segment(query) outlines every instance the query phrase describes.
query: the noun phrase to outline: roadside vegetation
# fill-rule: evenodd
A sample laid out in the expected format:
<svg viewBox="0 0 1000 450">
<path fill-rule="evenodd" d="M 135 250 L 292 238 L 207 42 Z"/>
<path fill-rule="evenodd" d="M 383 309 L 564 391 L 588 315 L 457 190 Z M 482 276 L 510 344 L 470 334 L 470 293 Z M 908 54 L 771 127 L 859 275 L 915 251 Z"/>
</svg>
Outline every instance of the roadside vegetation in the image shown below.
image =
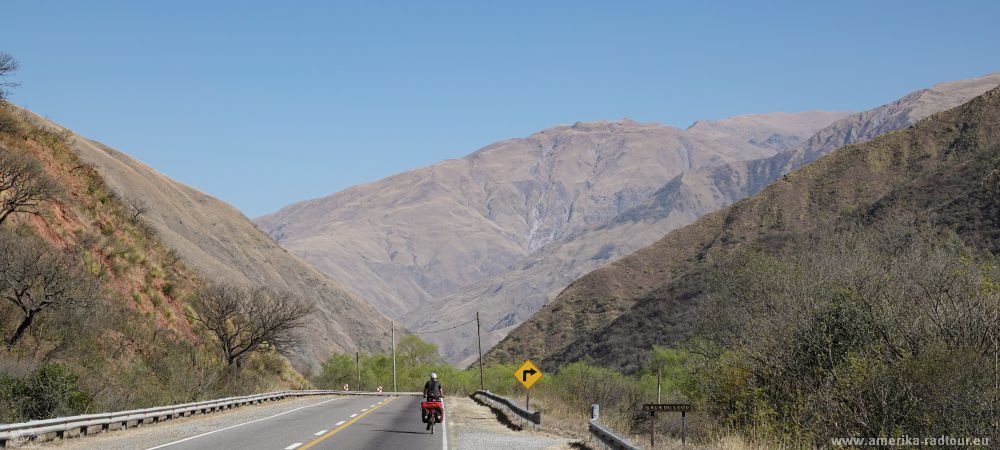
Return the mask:
<svg viewBox="0 0 1000 450">
<path fill-rule="evenodd" d="M 896 219 L 828 233 L 822 238 L 803 238 L 777 253 L 755 250 L 740 251 L 715 267 L 705 302 L 704 321 L 688 348 L 704 357 L 693 367 L 697 376 L 691 395 L 722 425 L 789 446 L 829 445 L 831 438 L 859 436 L 943 436 L 997 437 L 998 377 L 1000 274 L 995 256 L 973 249 L 952 233 L 936 231 L 923 220 Z"/>
<path fill-rule="evenodd" d="M 832 438 L 858 436 L 995 436 L 999 401 L 997 369 L 1000 286 L 1000 269 L 994 256 L 970 247 L 952 233 L 937 231 L 924 220 L 894 219 L 883 222 L 854 226 L 809 237 L 785 237 L 793 242 L 779 250 L 748 248 L 715 258 L 698 296 L 701 320 L 692 336 L 674 348 L 652 347 L 638 370 L 627 373 L 578 361 L 558 368 L 539 363 L 545 375 L 531 391 L 531 408 L 542 411 L 545 426 L 584 437 L 591 404 L 600 404 L 603 422 L 640 442 L 648 442 L 649 419 L 641 404 L 657 402 L 657 371 L 662 377 L 662 401 L 693 403 L 696 412 L 688 416 L 688 437 L 694 442 L 709 446 L 828 447 Z M 411 335 L 399 341 L 397 358 L 399 391 L 420 391 L 430 372 L 438 372 L 449 395 L 469 395 L 480 387 L 478 365 L 462 371 L 443 363 L 432 346 Z M 356 389 L 357 377 L 355 354 L 333 356 L 313 380 L 320 386 L 339 389 L 345 383 Z M 524 401 L 524 391 L 513 375 L 518 365 L 487 365 L 484 387 L 514 400 Z M 362 389 L 391 388 L 391 354 L 361 355 Z M 677 414 L 662 414 L 656 419 L 658 435 L 680 439 Z"/>
<path fill-rule="evenodd" d="M 41 120 L 0 99 L 0 337 L 0 424 L 66 415 L 185 402 L 304 385 L 304 381 L 280 354 L 295 344 L 294 333 L 300 323 L 278 313 L 299 302 L 280 293 L 234 287 L 228 289 L 273 299 L 267 311 L 252 311 L 245 308 L 227 312 L 228 324 L 238 328 L 228 335 L 241 343 L 237 354 L 227 354 L 216 330 L 210 329 L 208 315 L 213 306 L 206 283 L 185 266 L 174 252 L 162 245 L 143 215 L 149 208 L 138 199 L 121 198 L 109 189 L 94 169 L 78 159 L 68 145 L 74 136 L 49 130 Z M 15 85 L 8 78 L 17 65 L 11 57 L 0 53 L 0 90 Z M 263 330 L 238 326 L 266 316 Z"/>
</svg>

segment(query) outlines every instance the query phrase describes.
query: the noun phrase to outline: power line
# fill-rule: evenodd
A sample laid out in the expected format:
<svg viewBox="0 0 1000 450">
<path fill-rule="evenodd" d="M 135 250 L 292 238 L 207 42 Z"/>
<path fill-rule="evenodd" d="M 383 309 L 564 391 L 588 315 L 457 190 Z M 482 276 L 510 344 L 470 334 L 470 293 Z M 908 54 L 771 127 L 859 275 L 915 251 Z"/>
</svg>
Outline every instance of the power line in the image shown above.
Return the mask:
<svg viewBox="0 0 1000 450">
<path fill-rule="evenodd" d="M 455 329 L 471 323 L 476 322 L 477 319 L 471 319 L 473 320 L 448 328 L 439 330 L 429 331 L 411 331 L 412 334 L 429 334 L 438 333 Z"/>
</svg>

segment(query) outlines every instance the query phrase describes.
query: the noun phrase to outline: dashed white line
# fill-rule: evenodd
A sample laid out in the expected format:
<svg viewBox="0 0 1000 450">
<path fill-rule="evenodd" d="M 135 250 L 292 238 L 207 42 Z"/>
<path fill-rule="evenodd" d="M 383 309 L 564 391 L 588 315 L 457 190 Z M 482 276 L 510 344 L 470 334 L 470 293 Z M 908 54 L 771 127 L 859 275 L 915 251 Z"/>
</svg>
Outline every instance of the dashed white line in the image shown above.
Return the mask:
<svg viewBox="0 0 1000 450">
<path fill-rule="evenodd" d="M 359 414 L 352 414 L 348 417 L 353 418 L 355 417 Z"/>
<path fill-rule="evenodd" d="M 291 450 L 296 448 L 302 445 L 301 441 L 300 443 L 295 443 L 286 447 L 285 446 L 285 450 Z"/>
<path fill-rule="evenodd" d="M 327 432 L 329 430 L 327 430 L 323 429 L 325 430 L 321 430 L 318 432 L 314 433 L 315 436 L 318 436 L 323 434 Z"/>
<path fill-rule="evenodd" d="M 149 448 L 148 450 L 154 450 L 166 447 L 223 431 L 234 428 L 243 426 L 248 424 L 270 419 L 303 409 L 328 403 L 337 400 L 344 398 L 342 397 L 335 398 L 326 400 L 316 403 L 296 408 L 270 416 L 254 420 L 223 428 L 196 435 L 172 442 Z"/>
<path fill-rule="evenodd" d="M 347 421 L 340 421 L 335 424 L 335 426 L 339 426 L 344 424 Z"/>
<path fill-rule="evenodd" d="M 364 408 L 360 411 L 364 411 L 362 412 L 367 411 L 368 411 L 368 408 Z"/>
</svg>

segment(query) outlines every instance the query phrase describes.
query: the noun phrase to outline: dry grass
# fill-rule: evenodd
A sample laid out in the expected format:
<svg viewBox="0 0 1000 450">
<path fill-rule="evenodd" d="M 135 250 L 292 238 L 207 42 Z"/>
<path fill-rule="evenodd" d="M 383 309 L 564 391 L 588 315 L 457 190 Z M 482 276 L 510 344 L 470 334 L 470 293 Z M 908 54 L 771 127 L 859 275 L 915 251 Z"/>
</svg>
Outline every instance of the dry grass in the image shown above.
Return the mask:
<svg viewBox="0 0 1000 450">
<path fill-rule="evenodd" d="M 79 386 L 92 398 L 88 407 L 97 410 L 120 409 L 193 400 L 223 394 L 309 385 L 283 358 L 267 355 L 253 358 L 241 374 L 226 374 L 207 338 L 186 320 L 189 302 L 201 283 L 200 278 L 160 241 L 151 227 L 136 217 L 110 189 L 95 169 L 83 163 L 67 145 L 74 138 L 70 132 L 57 132 L 42 125 L 26 111 L 0 103 L 0 146 L 3 150 L 24 152 L 38 160 L 46 174 L 59 186 L 61 194 L 52 201 L 44 202 L 36 214 L 20 214 L 7 221 L 0 232 L 39 236 L 49 244 L 77 258 L 81 267 L 101 283 L 103 293 L 100 303 L 88 309 L 65 308 L 45 312 L 13 351 L 0 353 L 0 375 L 23 377 L 28 372 L 11 368 L 56 364 L 65 365 L 80 375 Z M 8 334 L 14 325 L 9 314 L 0 315 L 0 332 Z"/>
</svg>

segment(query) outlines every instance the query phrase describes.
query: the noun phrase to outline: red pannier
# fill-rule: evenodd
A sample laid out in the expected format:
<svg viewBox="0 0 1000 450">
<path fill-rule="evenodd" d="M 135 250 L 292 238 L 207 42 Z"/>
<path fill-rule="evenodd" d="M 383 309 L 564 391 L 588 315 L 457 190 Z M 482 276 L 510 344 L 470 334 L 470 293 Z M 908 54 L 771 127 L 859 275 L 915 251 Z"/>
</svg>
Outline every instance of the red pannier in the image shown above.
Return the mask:
<svg viewBox="0 0 1000 450">
<path fill-rule="evenodd" d="M 428 422 L 431 414 L 436 414 L 436 422 L 441 423 L 443 420 L 444 412 L 442 403 L 439 401 L 425 401 L 421 403 L 422 413 L 422 420 L 425 424 Z"/>
</svg>

